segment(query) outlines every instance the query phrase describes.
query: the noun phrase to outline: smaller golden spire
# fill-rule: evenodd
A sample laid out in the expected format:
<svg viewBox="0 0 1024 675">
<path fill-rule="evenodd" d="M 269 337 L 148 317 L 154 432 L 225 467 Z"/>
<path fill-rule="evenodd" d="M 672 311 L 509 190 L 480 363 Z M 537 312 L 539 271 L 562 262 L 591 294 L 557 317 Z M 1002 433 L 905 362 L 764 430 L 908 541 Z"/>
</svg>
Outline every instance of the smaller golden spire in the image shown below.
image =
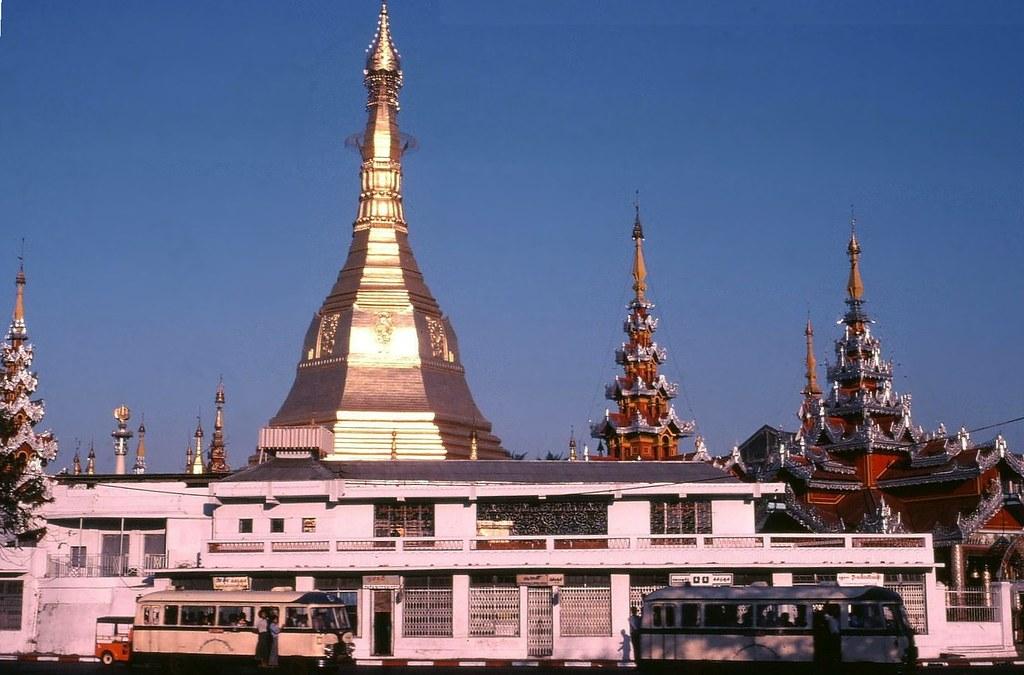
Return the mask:
<svg viewBox="0 0 1024 675">
<path fill-rule="evenodd" d="M 850 261 L 850 272 L 847 287 L 848 296 L 851 300 L 858 301 L 862 300 L 864 289 L 859 268 L 859 260 L 861 252 L 861 248 L 856 237 L 856 218 L 851 214 L 850 224 L 851 228 L 851 235 L 847 250 Z"/>
<path fill-rule="evenodd" d="M 634 280 L 633 289 L 635 292 L 635 299 L 640 302 L 645 302 L 646 284 L 646 266 L 643 253 L 642 243 L 644 238 L 642 226 L 639 213 L 639 192 L 637 191 L 634 204 L 635 210 L 635 219 L 633 229 L 632 237 L 635 243 L 635 250 L 632 274 Z"/>
<path fill-rule="evenodd" d="M 141 474 L 145 473 L 146 467 L 146 462 L 145 458 L 146 454 L 145 440 L 146 428 L 144 422 L 144 414 L 142 420 L 138 428 L 138 443 L 136 451 L 136 459 L 133 468 L 133 473 L 137 474 Z"/>
<path fill-rule="evenodd" d="M 391 433 L 390 460 L 398 460 L 397 442 L 397 438 L 398 434 L 397 430 L 393 430 Z"/>
<path fill-rule="evenodd" d="M 478 435 L 475 429 L 470 432 L 470 460 L 478 460 Z"/>
<path fill-rule="evenodd" d="M 24 272 L 23 255 L 19 256 L 19 268 L 16 278 L 16 296 L 9 333 L 9 338 L 13 340 L 24 340 L 28 338 L 25 319 L 24 296 L 24 291 L 26 283 L 26 276 Z"/>
<path fill-rule="evenodd" d="M 94 475 L 96 471 L 95 460 L 96 462 L 96 456 L 93 443 L 90 443 L 90 448 L 87 456 L 86 475 Z"/>
<path fill-rule="evenodd" d="M 813 339 L 814 333 L 812 323 L 809 316 L 805 326 L 806 349 L 806 373 L 805 371 L 806 384 L 803 393 L 807 396 L 820 396 L 822 392 L 818 384 L 816 370 L 816 359 L 814 353 L 814 344 Z"/>
<path fill-rule="evenodd" d="M 573 462 L 577 461 L 577 443 L 574 432 L 574 428 L 571 428 L 570 440 L 568 445 L 569 451 L 569 461 Z"/>
<path fill-rule="evenodd" d="M 82 469 L 80 455 L 78 448 L 76 446 L 76 451 L 73 458 L 73 462 L 72 475 L 81 475 Z"/>
<path fill-rule="evenodd" d="M 203 460 L 202 441 L 204 434 L 201 424 L 201 419 L 197 418 L 197 426 L 194 433 L 195 443 L 194 453 L 191 454 L 191 464 L 188 471 L 189 473 L 199 475 L 205 473 L 205 468 Z"/>
</svg>

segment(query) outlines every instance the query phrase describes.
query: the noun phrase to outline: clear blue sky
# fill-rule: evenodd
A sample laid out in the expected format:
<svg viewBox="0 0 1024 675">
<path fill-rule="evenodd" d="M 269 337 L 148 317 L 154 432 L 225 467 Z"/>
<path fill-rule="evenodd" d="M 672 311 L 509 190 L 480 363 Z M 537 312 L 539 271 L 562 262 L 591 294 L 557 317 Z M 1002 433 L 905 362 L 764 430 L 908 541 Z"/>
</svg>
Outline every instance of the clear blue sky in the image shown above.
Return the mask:
<svg viewBox="0 0 1024 675">
<path fill-rule="evenodd" d="M 665 374 L 683 384 L 677 410 L 696 419 L 713 453 L 724 453 L 764 423 L 793 428 L 802 380 L 803 324 L 808 311 L 817 326 L 819 362 L 830 357 L 844 298 L 848 207 L 857 208 L 867 299 L 887 356 L 897 363 L 896 389 L 913 394 L 915 419 L 927 428 L 979 426 L 1024 414 L 1022 308 L 1024 285 L 1024 3 L 539 1 L 496 2 L 392 0 L 393 30 L 404 61 L 401 126 L 422 145 L 405 163 L 407 213 L 414 250 L 434 294 L 454 322 L 474 396 L 511 451 L 563 451 L 572 424 L 583 437 L 588 419 L 602 416 L 629 290 L 631 195 L 640 188 L 659 341 L 671 351 Z M 229 460 L 239 466 L 288 391 L 309 318 L 329 289 L 345 256 L 356 206 L 358 159 L 342 142 L 365 123 L 362 62 L 378 11 L 376 1 L 241 2 L 5 0 L 0 41 L 0 275 L 9 307 L 20 237 L 27 237 L 28 317 L 49 425 L 63 442 L 58 468 L 69 464 L 77 439 L 98 444 L 100 470 L 111 470 L 112 409 L 123 402 L 146 417 L 151 469 L 177 470 L 199 410 L 209 431 L 218 376 L 226 380 Z M 1013 450 L 1024 451 L 1024 424 L 1004 428 Z"/>
</svg>

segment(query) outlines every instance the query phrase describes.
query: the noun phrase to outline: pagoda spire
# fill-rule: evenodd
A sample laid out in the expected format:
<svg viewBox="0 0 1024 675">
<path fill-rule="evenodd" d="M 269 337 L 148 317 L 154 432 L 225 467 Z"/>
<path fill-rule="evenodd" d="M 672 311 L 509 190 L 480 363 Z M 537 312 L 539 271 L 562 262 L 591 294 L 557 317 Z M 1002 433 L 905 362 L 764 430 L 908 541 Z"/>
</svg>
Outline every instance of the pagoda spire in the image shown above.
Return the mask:
<svg viewBox="0 0 1024 675">
<path fill-rule="evenodd" d="M 96 472 L 96 456 L 94 448 L 94 445 L 91 441 L 90 445 L 89 452 L 87 456 L 86 473 L 88 475 L 94 475 Z"/>
<path fill-rule="evenodd" d="M 138 443 L 136 451 L 136 459 L 132 470 L 134 474 L 144 474 L 146 470 L 146 453 L 145 440 L 146 428 L 144 422 L 144 416 L 138 428 Z"/>
<path fill-rule="evenodd" d="M 632 271 L 633 281 L 633 289 L 635 293 L 635 300 L 638 302 L 645 302 L 647 270 L 643 253 L 643 242 L 644 238 L 642 224 L 640 219 L 639 200 L 639 192 L 637 192 L 636 198 L 634 203 L 635 213 L 635 217 L 632 235 L 635 244 L 634 259 Z"/>
<path fill-rule="evenodd" d="M 643 233 L 638 200 L 634 203 L 635 215 L 632 232 L 634 243 L 634 258 L 632 272 L 634 297 L 627 306 L 628 312 L 623 328 L 628 338 L 616 352 L 616 362 L 623 366 L 623 372 L 606 389 L 606 397 L 618 404 L 618 413 L 607 411 L 603 420 L 591 426 L 591 436 L 600 439 L 607 445 L 609 457 L 622 460 L 639 459 L 664 459 L 679 455 L 679 439 L 693 435 L 696 425 L 691 421 L 683 421 L 677 415 L 670 401 L 678 394 L 678 386 L 658 373 L 658 368 L 667 358 L 666 350 L 652 340 L 658 321 L 651 313 L 654 306 L 646 297 L 647 271 L 642 249 Z M 571 445 L 571 455 L 575 455 L 574 438 Z"/>
<path fill-rule="evenodd" d="M 78 449 L 77 448 L 74 456 L 73 460 L 72 475 L 81 475 L 82 472 L 82 468 L 80 456 Z"/>
<path fill-rule="evenodd" d="M 850 224 L 851 234 L 847 249 L 850 262 L 850 268 L 847 286 L 848 302 L 862 302 L 863 298 L 864 290 L 863 282 L 861 276 L 859 264 L 861 252 L 861 248 L 856 236 L 856 219 L 851 213 Z"/>
<path fill-rule="evenodd" d="M 210 459 L 209 472 L 214 473 L 230 473 L 230 468 L 226 460 L 226 450 L 223 435 L 225 394 L 222 378 L 218 385 L 215 396 L 216 413 L 213 433 L 210 448 Z"/>
<path fill-rule="evenodd" d="M 802 393 L 807 397 L 819 397 L 822 392 L 818 383 L 816 369 L 817 363 L 814 351 L 814 332 L 812 322 L 808 316 L 805 328 L 806 353 L 805 362 L 806 366 L 805 375 L 806 383 Z"/>
<path fill-rule="evenodd" d="M 187 472 L 191 474 L 198 475 L 205 473 L 206 469 L 204 465 L 203 458 L 202 441 L 204 434 L 201 424 L 201 420 L 197 417 L 197 426 L 194 433 L 194 441 L 195 443 L 194 450 L 191 454 L 191 462 Z"/>
<path fill-rule="evenodd" d="M 393 40 L 386 1 L 381 3 L 376 32 L 367 52 L 364 80 L 368 93 L 367 107 L 368 117 L 360 148 L 363 162 L 360 170 L 362 190 L 360 194 L 358 214 L 354 226 L 355 231 L 371 227 L 388 227 L 407 231 L 401 195 L 401 159 L 404 143 L 398 127 L 397 116 L 400 108 L 398 98 L 403 82 L 399 54 Z"/>
<path fill-rule="evenodd" d="M 24 294 L 26 283 L 26 276 L 24 270 L 23 257 L 19 258 L 19 269 L 16 276 L 16 291 L 15 302 L 12 314 L 12 318 L 7 338 L 15 347 L 28 339 L 27 328 L 25 318 Z"/>
</svg>

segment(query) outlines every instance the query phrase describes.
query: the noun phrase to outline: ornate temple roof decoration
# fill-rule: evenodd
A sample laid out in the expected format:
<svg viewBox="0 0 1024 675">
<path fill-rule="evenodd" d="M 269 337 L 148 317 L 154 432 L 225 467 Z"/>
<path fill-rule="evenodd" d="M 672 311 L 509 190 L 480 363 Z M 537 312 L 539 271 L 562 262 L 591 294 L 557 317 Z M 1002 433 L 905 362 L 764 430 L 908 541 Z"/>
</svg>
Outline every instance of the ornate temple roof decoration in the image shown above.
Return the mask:
<svg viewBox="0 0 1024 675">
<path fill-rule="evenodd" d="M 336 282 L 309 324 L 292 388 L 268 428 L 323 427 L 334 433 L 334 445 L 325 455 L 326 460 L 387 459 L 391 456 L 391 431 L 398 433 L 394 455 L 399 459 L 466 459 L 472 453 L 471 440 L 474 431 L 478 459 L 504 459 L 508 457 L 474 400 L 465 377 L 455 331 L 428 288 L 411 249 L 403 200 L 403 156 L 412 141 L 398 129 L 399 95 L 403 85 L 400 54 L 395 44 L 388 5 L 382 2 L 364 68 L 367 119 L 363 132 L 353 138 L 361 159 L 357 210 L 347 257 Z"/>
<path fill-rule="evenodd" d="M 605 388 L 605 397 L 617 403 L 618 412 L 607 411 L 603 420 L 591 426 L 591 436 L 600 439 L 607 448 L 609 459 L 666 459 L 680 456 L 679 440 L 694 435 L 695 422 L 680 419 L 671 403 L 678 393 L 678 385 L 667 380 L 657 369 L 667 360 L 667 351 L 651 339 L 657 327 L 657 321 L 650 313 L 654 306 L 647 298 L 647 268 L 643 251 L 644 235 L 637 202 L 632 232 L 634 247 L 632 271 L 634 297 L 627 306 L 628 314 L 622 327 L 628 338 L 615 353 L 616 363 L 622 366 L 624 372 Z"/>
<path fill-rule="evenodd" d="M 35 349 L 29 341 L 25 308 L 26 275 L 21 264 L 15 278 L 16 292 L 11 321 L 5 339 L 0 345 L 0 411 L 11 426 L 11 433 L 0 446 L 0 452 L 14 457 L 25 463 L 18 485 L 11 486 L 15 489 L 45 480 L 44 469 L 49 462 L 55 459 L 58 451 L 58 443 L 51 431 L 36 431 L 35 427 L 43 420 L 46 406 L 42 400 L 32 399 L 38 385 L 37 376 L 32 370 Z"/>
<path fill-rule="evenodd" d="M 214 427 L 209 450 L 209 472 L 221 474 L 230 472 L 230 468 L 227 463 L 227 459 L 223 428 L 224 428 L 224 416 L 225 394 L 223 380 L 221 380 L 216 390 L 215 399 L 216 410 Z"/>
</svg>

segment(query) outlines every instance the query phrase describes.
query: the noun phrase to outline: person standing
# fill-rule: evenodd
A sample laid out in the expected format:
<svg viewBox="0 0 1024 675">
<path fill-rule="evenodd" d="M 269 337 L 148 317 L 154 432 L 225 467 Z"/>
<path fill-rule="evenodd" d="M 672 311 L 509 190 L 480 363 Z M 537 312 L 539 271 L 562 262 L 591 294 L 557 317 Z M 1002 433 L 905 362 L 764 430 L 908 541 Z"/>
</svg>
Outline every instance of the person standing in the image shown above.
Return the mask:
<svg viewBox="0 0 1024 675">
<path fill-rule="evenodd" d="M 256 657 L 259 667 L 266 668 L 269 654 L 269 641 L 270 637 L 269 630 L 269 623 L 267 619 L 267 612 L 261 608 L 258 613 L 258 617 L 255 622 L 255 626 L 257 634 L 256 653 Z"/>
<path fill-rule="evenodd" d="M 640 640 L 641 618 L 636 607 L 631 607 L 629 621 L 629 631 L 630 641 L 632 648 L 634 661 L 638 661 L 640 656 L 639 652 Z"/>
<path fill-rule="evenodd" d="M 281 630 L 277 614 L 271 614 L 268 620 L 269 650 L 268 657 L 268 666 L 271 668 L 277 668 L 279 665 L 279 656 L 278 649 L 279 635 Z"/>
</svg>

